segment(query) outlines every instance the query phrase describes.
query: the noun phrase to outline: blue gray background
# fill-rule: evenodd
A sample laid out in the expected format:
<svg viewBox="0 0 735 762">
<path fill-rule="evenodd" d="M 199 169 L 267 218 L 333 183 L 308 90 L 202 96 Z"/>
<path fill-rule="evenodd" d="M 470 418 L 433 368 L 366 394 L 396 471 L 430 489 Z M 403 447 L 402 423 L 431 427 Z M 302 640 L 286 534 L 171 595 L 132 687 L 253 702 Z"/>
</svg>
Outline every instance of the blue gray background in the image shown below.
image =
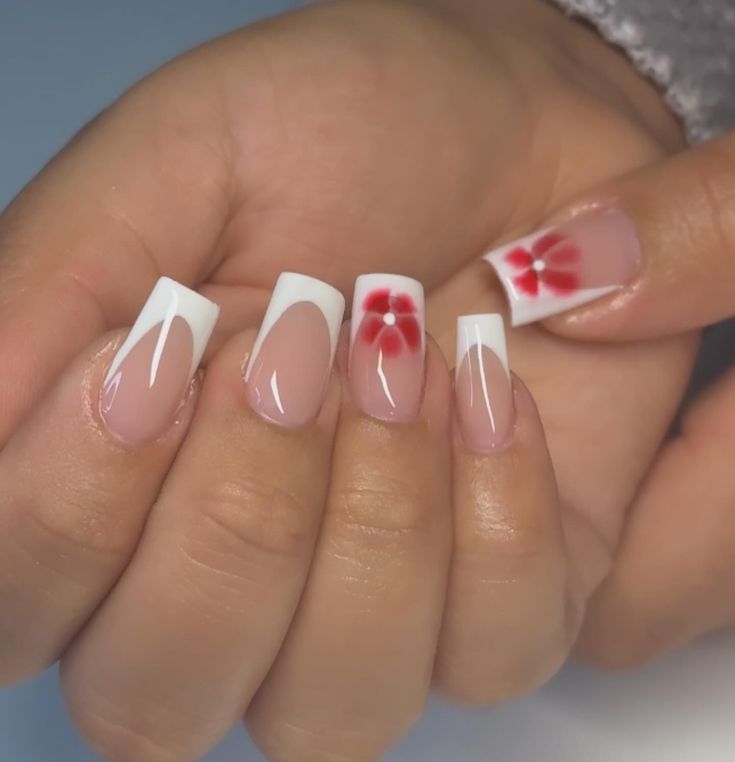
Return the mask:
<svg viewBox="0 0 735 762">
<path fill-rule="evenodd" d="M 387 757 L 388 762 L 731 762 L 735 759 L 735 635 L 722 635 L 702 642 L 636 672 L 610 676 L 573 664 L 540 693 L 492 711 L 470 711 L 447 707 L 435 700 L 412 735 Z M 173 56 L 202 41 L 266 15 L 280 12 L 304 3 L 282 0 L 125 0 L 0 0 L 0 209 L 84 123 L 139 78 Z M 0 762 L 91 762 L 97 758 L 85 748 L 64 714 L 55 669 L 33 682 L 13 689 L 0 690 Z M 710 333 L 698 375 L 703 379 L 732 359 L 733 329 L 725 325 Z M 262 759 L 242 730 L 236 730 L 207 758 L 207 762 L 254 762 Z"/>
</svg>

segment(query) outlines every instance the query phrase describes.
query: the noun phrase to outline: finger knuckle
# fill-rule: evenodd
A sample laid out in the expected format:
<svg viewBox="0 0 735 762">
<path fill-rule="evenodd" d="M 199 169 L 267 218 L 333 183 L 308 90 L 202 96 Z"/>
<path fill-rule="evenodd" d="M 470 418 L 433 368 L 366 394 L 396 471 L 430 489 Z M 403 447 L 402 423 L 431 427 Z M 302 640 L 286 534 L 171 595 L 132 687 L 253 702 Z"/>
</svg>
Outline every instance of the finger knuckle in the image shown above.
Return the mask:
<svg viewBox="0 0 735 762">
<path fill-rule="evenodd" d="M 313 762 L 376 762 L 393 742 L 411 728 L 412 722 L 400 723 L 401 727 L 392 727 L 395 720 L 380 731 L 369 730 L 357 728 L 310 728 L 305 723 L 289 721 L 282 717 L 270 717 L 266 718 L 249 719 L 248 724 L 251 734 L 271 762 L 293 762 L 293 760 L 309 760 Z"/>
<path fill-rule="evenodd" d="M 129 556 L 131 545 L 131 537 L 119 517 L 110 508 L 111 500 L 98 490 L 88 490 L 83 494 L 73 491 L 49 498 L 30 493 L 18 498 L 15 513 L 26 526 L 17 536 L 28 538 L 28 544 L 39 550 L 52 551 L 43 555 L 60 559 L 87 557 L 94 559 L 96 564 L 107 563 L 115 567 Z"/>
<path fill-rule="evenodd" d="M 219 483 L 209 488 L 197 498 L 197 518 L 194 533 L 199 542 L 214 546 L 218 552 L 236 558 L 251 557 L 277 557 L 285 559 L 299 558 L 305 550 L 310 532 L 311 514 L 299 496 L 272 482 L 255 477 L 234 482 Z"/>
<path fill-rule="evenodd" d="M 485 518 L 470 537 L 458 542 L 455 567 L 459 576 L 464 575 L 476 580 L 482 580 L 486 583 L 517 580 L 547 573 L 553 558 L 555 545 L 545 529 L 537 524 L 521 521 L 516 518 Z"/>
<path fill-rule="evenodd" d="M 130 718 L 122 718 L 101 712 L 98 708 L 85 707 L 81 710 L 73 710 L 75 723 L 85 741 L 103 758 L 109 762 L 174 762 L 181 758 L 180 754 L 156 738 L 151 728 Z"/>
<path fill-rule="evenodd" d="M 491 707 L 527 694 L 537 689 L 549 680 L 563 664 L 567 651 L 544 642 L 525 648 L 511 647 L 495 655 L 470 659 L 462 655 L 441 657 L 435 678 L 435 684 L 438 692 L 451 701 L 475 707 Z"/>
<path fill-rule="evenodd" d="M 372 478 L 370 484 L 352 485 L 333 492 L 330 498 L 330 515 L 335 523 L 338 534 L 342 539 L 379 547 L 397 547 L 409 545 L 424 537 L 431 528 L 432 516 L 430 500 L 418 489 L 402 481 L 383 477 Z"/>
</svg>

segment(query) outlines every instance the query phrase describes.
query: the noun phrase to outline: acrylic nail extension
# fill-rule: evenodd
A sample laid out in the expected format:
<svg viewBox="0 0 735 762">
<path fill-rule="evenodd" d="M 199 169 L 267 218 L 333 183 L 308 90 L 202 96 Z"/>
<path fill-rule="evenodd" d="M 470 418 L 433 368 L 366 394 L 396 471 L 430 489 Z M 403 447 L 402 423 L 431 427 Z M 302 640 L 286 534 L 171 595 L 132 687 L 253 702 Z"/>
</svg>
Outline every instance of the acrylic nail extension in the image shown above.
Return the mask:
<svg viewBox="0 0 735 762">
<path fill-rule="evenodd" d="M 104 381 L 100 407 L 102 417 L 110 431 L 117 437 L 132 444 L 151 441 L 162 435 L 174 420 L 177 410 L 185 398 L 191 380 L 198 367 L 218 317 L 219 309 L 216 304 L 169 278 L 164 277 L 159 279 L 128 336 L 116 355 Z"/>
<path fill-rule="evenodd" d="M 246 394 L 253 409 L 261 416 L 283 427 L 303 426 L 316 418 L 323 403 L 333 363 L 345 306 L 344 297 L 337 289 L 315 278 L 295 273 L 283 273 L 278 280 L 252 351 L 245 374 Z"/>
<path fill-rule="evenodd" d="M 483 257 L 495 269 L 508 296 L 513 326 L 528 324 L 574 308 L 607 295 L 628 284 L 639 271 L 641 254 L 639 241 L 632 222 L 621 210 L 605 208 L 580 215 L 561 225 L 541 231 L 503 246 Z"/>
<path fill-rule="evenodd" d="M 515 418 L 512 388 L 508 364 L 505 334 L 502 316 L 495 314 L 461 316 L 457 320 L 457 356 L 455 377 L 456 412 L 463 440 L 468 448 L 477 452 L 488 452 L 503 446 L 509 439 Z"/>
<path fill-rule="evenodd" d="M 420 282 L 407 277 L 389 274 L 370 274 L 361 276 L 356 280 L 352 314 L 349 371 L 350 386 L 354 402 L 366 413 L 378 419 L 400 422 L 412 421 L 419 413 L 424 385 L 425 324 L 424 292 Z"/>
</svg>

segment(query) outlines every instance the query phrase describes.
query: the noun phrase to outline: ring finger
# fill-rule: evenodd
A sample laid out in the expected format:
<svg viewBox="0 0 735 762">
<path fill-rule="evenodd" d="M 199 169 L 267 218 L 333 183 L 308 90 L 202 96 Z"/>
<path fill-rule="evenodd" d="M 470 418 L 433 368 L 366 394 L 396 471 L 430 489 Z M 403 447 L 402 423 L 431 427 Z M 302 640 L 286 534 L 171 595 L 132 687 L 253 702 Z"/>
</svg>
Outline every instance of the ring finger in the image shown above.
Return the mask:
<svg viewBox="0 0 735 762">
<path fill-rule="evenodd" d="M 440 690 L 466 703 L 491 704 L 531 690 L 550 677 L 566 657 L 579 624 L 581 611 L 566 550 L 554 474 L 538 414 L 528 390 L 509 374 L 502 317 L 498 315 L 473 315 L 459 318 L 457 370 L 455 379 L 454 506 L 455 538 L 446 612 L 436 667 L 436 682 Z"/>
</svg>

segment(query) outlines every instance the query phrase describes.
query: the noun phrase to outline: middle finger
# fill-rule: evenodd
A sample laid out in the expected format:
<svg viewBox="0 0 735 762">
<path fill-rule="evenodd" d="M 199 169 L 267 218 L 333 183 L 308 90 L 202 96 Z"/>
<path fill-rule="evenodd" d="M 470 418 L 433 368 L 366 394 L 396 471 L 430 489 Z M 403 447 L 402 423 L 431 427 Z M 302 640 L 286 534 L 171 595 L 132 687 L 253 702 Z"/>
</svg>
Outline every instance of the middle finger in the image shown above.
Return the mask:
<svg viewBox="0 0 735 762">
<path fill-rule="evenodd" d="M 429 688 L 444 599 L 452 536 L 450 499 L 449 375 L 440 351 L 430 342 L 424 364 L 423 293 L 417 281 L 392 275 L 371 275 L 358 278 L 353 306 L 352 345 L 349 366 L 349 394 L 344 393 L 324 523 L 304 597 L 282 652 L 247 715 L 250 729 L 271 760 L 336 759 L 373 760 L 395 742 L 421 714 Z"/>
</svg>

